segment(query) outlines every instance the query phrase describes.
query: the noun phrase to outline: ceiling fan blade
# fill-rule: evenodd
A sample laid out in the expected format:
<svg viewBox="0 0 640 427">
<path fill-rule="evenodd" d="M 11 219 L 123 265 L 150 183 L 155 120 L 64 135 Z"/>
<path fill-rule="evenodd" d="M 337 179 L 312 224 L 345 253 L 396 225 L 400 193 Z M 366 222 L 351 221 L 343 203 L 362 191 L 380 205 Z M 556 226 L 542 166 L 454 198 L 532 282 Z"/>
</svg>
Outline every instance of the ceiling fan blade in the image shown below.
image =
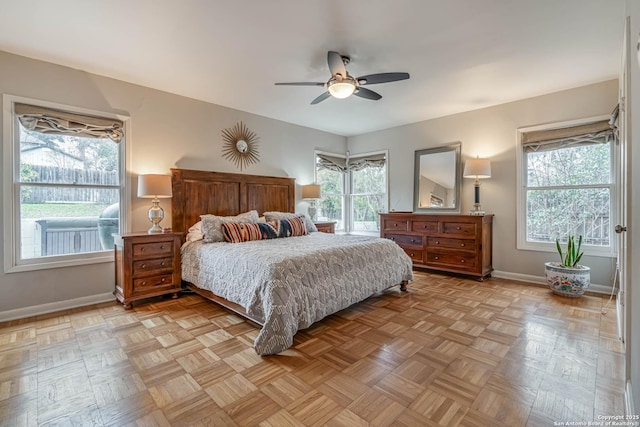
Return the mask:
<svg viewBox="0 0 640 427">
<path fill-rule="evenodd" d="M 371 90 L 361 87 L 359 87 L 353 94 L 356 96 L 372 100 L 378 100 L 382 98 L 383 97 L 379 94 Z"/>
<path fill-rule="evenodd" d="M 372 74 L 359 77 L 357 79 L 360 85 L 366 85 L 384 83 L 402 80 L 411 78 L 408 73 L 400 72 L 392 72 L 390 73 L 384 73 Z"/>
<path fill-rule="evenodd" d="M 311 105 L 314 105 L 319 103 L 331 96 L 329 92 L 327 92 L 329 91 L 325 92 L 316 98 L 311 102 Z"/>
<path fill-rule="evenodd" d="M 280 85 L 299 86 L 325 86 L 326 83 L 312 82 L 287 82 L 283 83 L 275 83 L 275 85 Z"/>
<path fill-rule="evenodd" d="M 328 51 L 327 59 L 329 68 L 331 72 L 332 76 L 339 74 L 343 77 L 346 77 L 347 75 L 346 69 L 341 55 L 337 52 L 333 51 Z"/>
</svg>

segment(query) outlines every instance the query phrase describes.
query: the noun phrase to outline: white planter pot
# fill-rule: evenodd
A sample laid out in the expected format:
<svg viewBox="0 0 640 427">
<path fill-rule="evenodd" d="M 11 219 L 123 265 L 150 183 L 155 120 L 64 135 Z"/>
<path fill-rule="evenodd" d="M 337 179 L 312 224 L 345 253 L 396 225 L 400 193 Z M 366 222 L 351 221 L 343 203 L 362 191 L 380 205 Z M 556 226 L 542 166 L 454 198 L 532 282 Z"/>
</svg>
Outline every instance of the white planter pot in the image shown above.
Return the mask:
<svg viewBox="0 0 640 427">
<path fill-rule="evenodd" d="M 559 262 L 548 262 L 544 264 L 547 283 L 553 293 L 558 295 L 576 298 L 584 294 L 590 284 L 590 268 L 588 267 L 579 265 L 575 267 L 563 267 Z"/>
</svg>

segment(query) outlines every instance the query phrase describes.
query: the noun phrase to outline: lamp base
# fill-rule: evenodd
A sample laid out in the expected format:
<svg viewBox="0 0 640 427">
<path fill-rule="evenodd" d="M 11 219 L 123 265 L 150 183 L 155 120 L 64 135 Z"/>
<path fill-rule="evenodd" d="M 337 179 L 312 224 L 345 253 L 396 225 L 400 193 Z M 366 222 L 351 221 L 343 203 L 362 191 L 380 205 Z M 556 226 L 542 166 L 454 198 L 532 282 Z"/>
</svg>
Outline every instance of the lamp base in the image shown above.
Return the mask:
<svg viewBox="0 0 640 427">
<path fill-rule="evenodd" d="M 157 224 L 153 224 L 153 225 L 148 231 L 147 230 L 148 234 L 152 234 L 163 233 L 163 228 L 161 227 Z"/>
<path fill-rule="evenodd" d="M 308 213 L 311 220 L 315 222 L 316 220 L 317 222 L 317 209 L 315 205 L 315 200 L 313 200 L 310 202 L 310 206 L 308 208 Z"/>
<path fill-rule="evenodd" d="M 148 230 L 148 234 L 162 233 L 163 231 L 162 227 L 158 226 L 164 217 L 164 213 L 163 209 L 159 205 L 159 198 L 154 198 L 152 202 L 152 206 L 149 210 L 148 215 L 149 220 L 152 224 L 152 227 Z"/>
<path fill-rule="evenodd" d="M 473 210 L 472 208 L 469 213 L 470 215 L 483 216 L 485 215 L 485 212 L 482 208 L 481 210 L 481 205 L 478 203 L 476 203 L 475 202 Z"/>
</svg>

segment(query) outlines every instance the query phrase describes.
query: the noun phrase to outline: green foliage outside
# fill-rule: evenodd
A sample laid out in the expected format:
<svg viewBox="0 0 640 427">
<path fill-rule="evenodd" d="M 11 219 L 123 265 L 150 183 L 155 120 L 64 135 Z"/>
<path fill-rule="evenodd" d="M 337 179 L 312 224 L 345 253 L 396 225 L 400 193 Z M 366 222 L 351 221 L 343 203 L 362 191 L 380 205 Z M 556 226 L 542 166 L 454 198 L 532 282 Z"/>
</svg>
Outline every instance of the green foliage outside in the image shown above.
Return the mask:
<svg viewBox="0 0 640 427">
<path fill-rule="evenodd" d="M 609 185 L 612 181 L 611 172 L 611 145 L 601 144 L 583 145 L 560 149 L 527 154 L 528 180 L 528 187 L 539 187 L 527 191 L 527 241 L 553 242 L 557 239 L 565 243 L 569 235 L 583 235 L 585 244 L 607 246 L 611 243 L 609 234 L 611 211 L 611 197 Z M 602 185 L 602 188 L 584 188 L 583 185 Z M 575 186 L 574 188 L 546 188 L 544 187 Z"/>
<path fill-rule="evenodd" d="M 21 206 L 21 218 L 26 219 L 55 218 L 58 217 L 98 217 L 109 205 L 100 204 L 70 203 L 56 204 L 58 203 L 43 203 L 33 204 L 23 203 Z"/>
<path fill-rule="evenodd" d="M 386 167 L 368 167 L 358 171 L 351 171 L 351 194 L 352 216 L 355 229 L 373 231 L 378 229 L 378 213 L 387 209 L 386 182 Z M 345 175 L 340 172 L 320 168 L 317 172 L 317 181 L 321 185 L 323 198 L 319 202 L 319 218 L 329 220 L 339 220 L 339 226 L 342 226 L 343 212 L 343 197 L 344 191 L 343 180 Z"/>
</svg>

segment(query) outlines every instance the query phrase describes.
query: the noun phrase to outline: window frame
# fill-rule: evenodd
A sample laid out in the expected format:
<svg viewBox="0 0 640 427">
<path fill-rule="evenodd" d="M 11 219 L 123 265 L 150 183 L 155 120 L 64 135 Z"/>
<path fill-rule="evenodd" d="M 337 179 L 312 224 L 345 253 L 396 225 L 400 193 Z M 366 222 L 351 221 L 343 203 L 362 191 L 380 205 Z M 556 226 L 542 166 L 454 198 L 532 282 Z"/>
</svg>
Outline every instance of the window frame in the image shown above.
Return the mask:
<svg viewBox="0 0 640 427">
<path fill-rule="evenodd" d="M 353 229 L 353 205 L 352 200 L 354 196 L 383 194 L 381 193 L 352 193 L 353 181 L 352 171 L 343 172 L 343 210 L 344 230 L 338 230 L 347 234 L 368 235 L 379 235 L 379 230 L 375 232 L 364 232 L 360 231 L 356 232 Z M 383 154 L 386 160 L 385 167 L 386 169 L 384 186 L 385 190 L 385 195 L 387 210 L 389 205 L 389 150 L 379 150 L 363 153 L 359 153 L 354 155 L 348 152 L 346 154 L 340 154 L 318 150 L 314 150 L 314 182 L 317 182 L 317 155 L 320 154 L 342 158 L 355 157 L 362 157 Z"/>
<path fill-rule="evenodd" d="M 22 259 L 20 251 L 20 170 L 18 149 L 20 131 L 17 117 L 14 110 L 14 104 L 21 103 L 73 112 L 79 114 L 110 118 L 116 118 L 124 122 L 124 136 L 119 147 L 119 177 L 120 231 L 124 232 L 129 229 L 130 195 L 130 179 L 125 172 L 129 169 L 128 161 L 130 157 L 129 130 L 129 117 L 112 113 L 11 95 L 3 94 L 3 117 L 3 202 L 4 256 L 4 273 L 11 273 L 101 263 L 114 261 L 112 250 L 74 254 L 59 255 Z"/>
<path fill-rule="evenodd" d="M 609 114 L 587 118 L 553 123 L 535 126 L 518 128 L 516 132 L 516 174 L 517 186 L 516 203 L 517 249 L 526 250 L 557 253 L 556 245 L 552 242 L 533 242 L 527 241 L 527 190 L 535 187 L 527 187 L 527 157 L 522 144 L 522 137 L 524 133 L 577 126 L 604 120 L 609 120 Z M 579 186 L 581 188 L 610 188 L 610 213 L 609 229 L 610 242 L 608 247 L 589 245 L 583 244 L 582 248 L 586 256 L 607 257 L 614 257 L 616 252 L 613 229 L 615 222 L 618 217 L 617 207 L 618 191 L 618 185 L 617 173 L 619 161 L 615 142 L 611 142 L 611 184 L 599 184 Z M 548 189 L 576 188 L 578 186 L 555 186 Z"/>
</svg>

